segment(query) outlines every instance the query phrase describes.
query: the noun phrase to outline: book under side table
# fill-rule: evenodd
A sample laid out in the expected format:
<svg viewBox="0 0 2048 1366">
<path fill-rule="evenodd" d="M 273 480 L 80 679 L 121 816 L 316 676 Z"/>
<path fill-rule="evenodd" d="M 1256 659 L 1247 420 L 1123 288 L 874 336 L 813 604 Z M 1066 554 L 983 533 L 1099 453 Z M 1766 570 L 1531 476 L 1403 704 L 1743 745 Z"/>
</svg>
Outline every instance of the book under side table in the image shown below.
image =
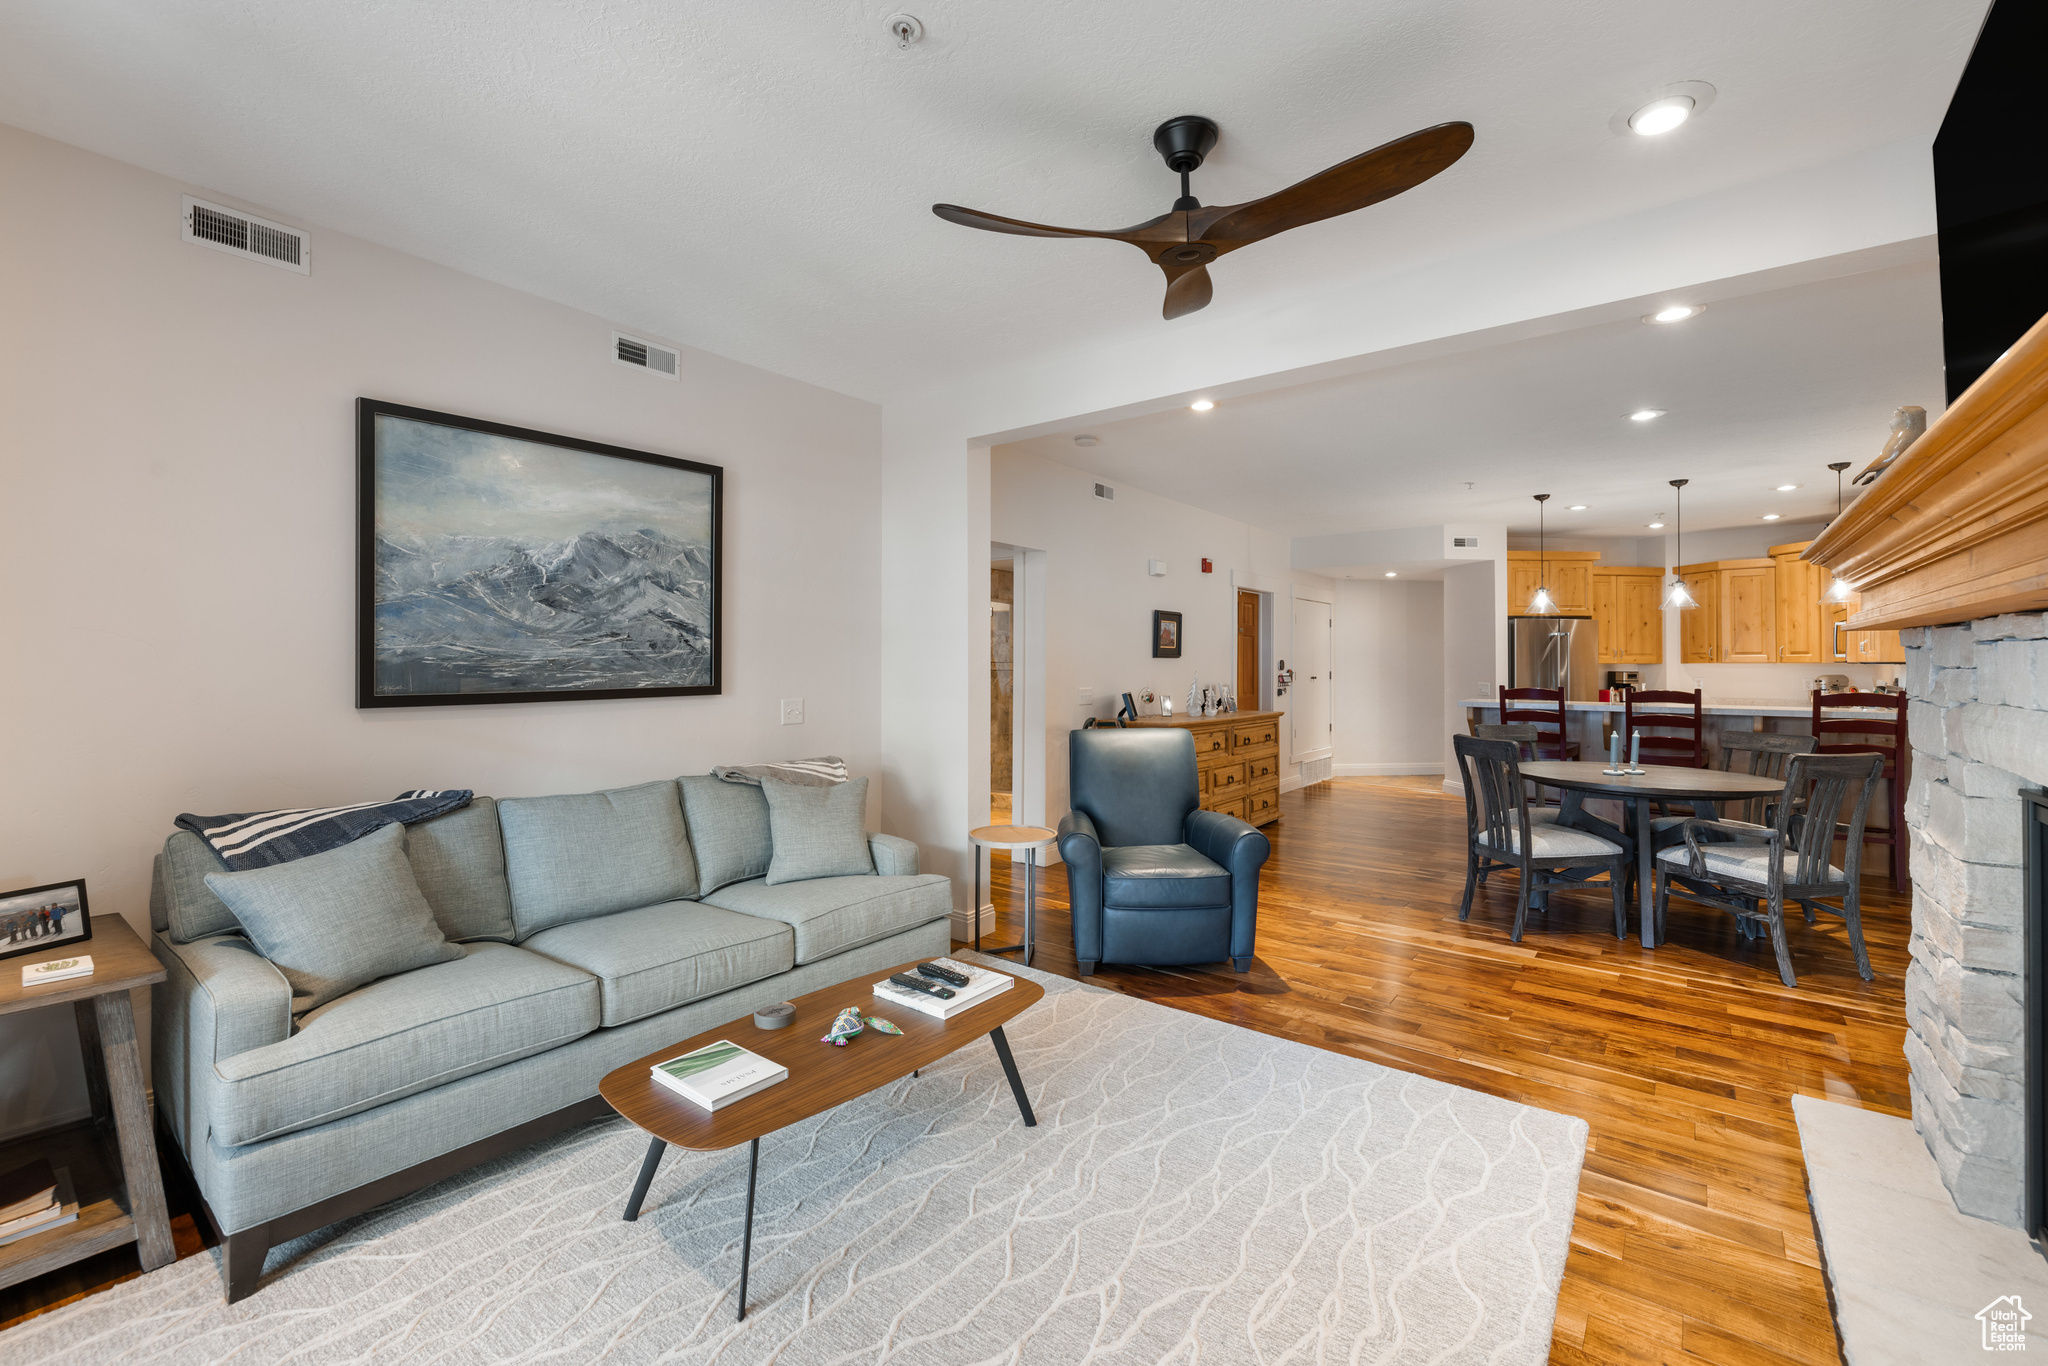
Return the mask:
<svg viewBox="0 0 2048 1366">
<path fill-rule="evenodd" d="M 612 1071 L 600 1083 L 600 1094 L 624 1118 L 651 1136 L 649 1147 L 622 1217 L 635 1220 L 668 1144 L 696 1151 L 718 1151 L 749 1142 L 748 1186 L 737 1317 L 745 1319 L 755 1193 L 761 1136 L 813 1117 L 916 1072 L 986 1035 L 995 1049 L 1026 1126 L 1037 1123 L 1002 1027 L 1044 996 L 1042 986 L 1013 975 L 1013 986 L 950 1018 L 941 1019 L 883 1001 L 872 993 L 872 983 L 915 968 L 915 961 L 793 998 L 794 1016 L 788 1027 L 772 1030 L 760 1029 L 749 1015 L 684 1040 Z M 715 1111 L 701 1108 L 651 1079 L 653 1065 L 722 1040 L 731 1041 L 786 1067 L 788 1078 Z M 864 1015 L 881 1014 L 903 1030 L 899 1037 L 870 1028 L 841 1048 L 821 1041 L 840 1009 L 855 1005 Z"/>
<path fill-rule="evenodd" d="M 79 1208 L 77 1220 L 0 1246 L 0 1287 L 9 1286 L 132 1241 L 145 1272 L 175 1260 L 129 991 L 165 980 L 166 971 L 119 915 L 102 915 L 92 920 L 90 940 L 68 944 L 64 953 L 90 953 L 96 966 L 93 975 L 29 987 L 22 986 L 18 969 L 27 957 L 0 962 L 0 1016 L 67 1002 L 73 1006 L 93 1121 L 87 1132 L 71 1128 L 65 1135 L 82 1139 L 59 1151 L 46 1140 L 27 1139 L 0 1148 L 0 1167 L 12 1167 L 41 1151 L 53 1164 L 71 1167 Z M 102 1154 L 103 1139 L 111 1129 L 118 1162 Z"/>
</svg>

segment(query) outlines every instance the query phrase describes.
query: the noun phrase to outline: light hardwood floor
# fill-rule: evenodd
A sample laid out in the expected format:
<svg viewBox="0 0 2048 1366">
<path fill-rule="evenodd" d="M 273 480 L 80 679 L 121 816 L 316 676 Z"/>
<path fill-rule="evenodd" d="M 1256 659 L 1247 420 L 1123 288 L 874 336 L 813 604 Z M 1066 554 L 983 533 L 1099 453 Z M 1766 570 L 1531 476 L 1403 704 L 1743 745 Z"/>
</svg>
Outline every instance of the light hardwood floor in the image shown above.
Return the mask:
<svg viewBox="0 0 2048 1366">
<path fill-rule="evenodd" d="M 1497 874 L 1462 924 L 1455 916 L 1463 882 L 1463 806 L 1433 779 L 1339 779 L 1283 797 L 1283 820 L 1266 828 L 1274 853 L 1263 874 L 1257 957 L 1252 970 L 1103 968 L 1091 983 L 1585 1119 L 1592 1130 L 1552 1349 L 1555 1363 L 1836 1363 L 1840 1360 L 1813 1234 L 1789 1097 L 1804 1093 L 1897 1114 L 1908 1113 L 1902 986 L 1909 926 L 1908 900 L 1882 879 L 1865 878 L 1865 933 L 1877 980 L 1859 981 L 1839 920 L 1789 926 L 1799 987 L 1781 986 L 1767 941 L 1744 943 L 1724 913 L 1674 899 L 1667 943 L 1652 951 L 1615 939 L 1605 890 L 1564 892 L 1548 919 L 1535 915 L 1521 945 L 1509 942 L 1516 879 Z M 1041 875 L 1036 967 L 1075 976 L 1063 868 Z M 1003 858 L 994 876 L 1001 943 L 1021 937 Z"/>
</svg>

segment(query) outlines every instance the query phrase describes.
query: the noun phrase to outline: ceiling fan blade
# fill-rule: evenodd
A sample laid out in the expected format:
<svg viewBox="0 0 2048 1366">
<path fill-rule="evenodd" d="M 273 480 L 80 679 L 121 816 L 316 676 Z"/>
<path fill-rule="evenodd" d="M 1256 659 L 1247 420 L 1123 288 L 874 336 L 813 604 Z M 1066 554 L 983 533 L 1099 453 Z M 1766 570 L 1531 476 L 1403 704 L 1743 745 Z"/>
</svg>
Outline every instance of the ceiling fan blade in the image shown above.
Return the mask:
<svg viewBox="0 0 2048 1366">
<path fill-rule="evenodd" d="M 1212 301 L 1212 283 L 1205 265 L 1198 265 L 1177 275 L 1170 274 L 1162 312 L 1164 319 L 1172 320 L 1199 310 Z"/>
<path fill-rule="evenodd" d="M 931 207 L 935 215 L 949 222 L 977 229 L 1016 235 L 1061 238 L 1095 238 L 1128 241 L 1172 216 L 1170 213 L 1131 227 L 1113 230 L 1091 230 L 1043 225 L 996 215 L 948 204 L 936 204 Z"/>
<path fill-rule="evenodd" d="M 1471 146 L 1475 133 L 1470 123 L 1452 122 L 1421 130 L 1368 151 L 1262 199 L 1209 212 L 1217 215 L 1199 232 L 1190 234 L 1228 250 L 1223 244 L 1242 245 L 1387 200 L 1428 180 L 1454 164 Z"/>
</svg>

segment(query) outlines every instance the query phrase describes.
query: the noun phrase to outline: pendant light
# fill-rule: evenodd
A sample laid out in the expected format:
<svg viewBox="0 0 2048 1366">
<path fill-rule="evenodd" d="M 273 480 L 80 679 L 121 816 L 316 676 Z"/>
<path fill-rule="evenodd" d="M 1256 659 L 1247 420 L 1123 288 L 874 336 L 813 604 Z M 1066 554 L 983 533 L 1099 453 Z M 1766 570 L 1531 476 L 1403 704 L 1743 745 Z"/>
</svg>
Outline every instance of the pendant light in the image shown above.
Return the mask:
<svg viewBox="0 0 2048 1366">
<path fill-rule="evenodd" d="M 1545 539 L 1544 506 L 1551 494 L 1533 495 L 1539 506 L 1539 584 L 1534 593 L 1527 608 L 1526 615 L 1556 615 L 1559 611 L 1559 607 L 1547 587 L 1547 564 L 1545 556 Z"/>
<path fill-rule="evenodd" d="M 1850 584 L 1838 575 L 1831 575 L 1831 583 L 1820 600 L 1826 604 L 1846 604 L 1854 598 L 1855 594 Z M 1837 521 L 1841 515 L 1843 508 L 1842 472 L 1849 468 L 1851 462 L 1830 463 L 1829 468 L 1837 473 L 1838 493 Z"/>
<path fill-rule="evenodd" d="M 1662 604 L 1664 609 L 1688 610 L 1697 608 L 1698 604 L 1676 569 L 1683 563 L 1682 546 L 1682 489 L 1689 481 L 1685 479 L 1674 479 L 1667 482 L 1676 490 L 1676 549 L 1673 578 Z"/>
</svg>

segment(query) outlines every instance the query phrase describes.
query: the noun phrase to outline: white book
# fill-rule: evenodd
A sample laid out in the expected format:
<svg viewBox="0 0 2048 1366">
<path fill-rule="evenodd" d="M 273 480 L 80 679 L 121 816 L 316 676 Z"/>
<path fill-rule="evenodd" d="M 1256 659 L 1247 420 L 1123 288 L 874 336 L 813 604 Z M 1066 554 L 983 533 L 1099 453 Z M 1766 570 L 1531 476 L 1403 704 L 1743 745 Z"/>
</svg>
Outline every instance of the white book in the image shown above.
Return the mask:
<svg viewBox="0 0 2048 1366">
<path fill-rule="evenodd" d="M 21 967 L 23 987 L 39 985 L 89 975 L 94 972 L 93 960 L 88 954 L 42 962 Z"/>
<path fill-rule="evenodd" d="M 874 994 L 890 1002 L 942 1019 L 956 1015 L 1011 987 L 1015 979 L 1009 975 L 945 958 L 930 961 L 968 976 L 970 980 L 964 989 L 941 982 L 934 983 L 954 991 L 952 999 L 942 999 L 909 989 L 899 987 L 885 979 L 874 984 Z"/>
<path fill-rule="evenodd" d="M 788 1078 L 788 1068 L 728 1041 L 722 1040 L 650 1067 L 652 1079 L 695 1104 L 714 1111 Z"/>
<path fill-rule="evenodd" d="M 55 1202 L 47 1209 L 0 1226 L 0 1246 L 77 1221 L 79 1210 L 68 1169 L 58 1166 L 54 1170 L 57 1186 Z"/>
</svg>

